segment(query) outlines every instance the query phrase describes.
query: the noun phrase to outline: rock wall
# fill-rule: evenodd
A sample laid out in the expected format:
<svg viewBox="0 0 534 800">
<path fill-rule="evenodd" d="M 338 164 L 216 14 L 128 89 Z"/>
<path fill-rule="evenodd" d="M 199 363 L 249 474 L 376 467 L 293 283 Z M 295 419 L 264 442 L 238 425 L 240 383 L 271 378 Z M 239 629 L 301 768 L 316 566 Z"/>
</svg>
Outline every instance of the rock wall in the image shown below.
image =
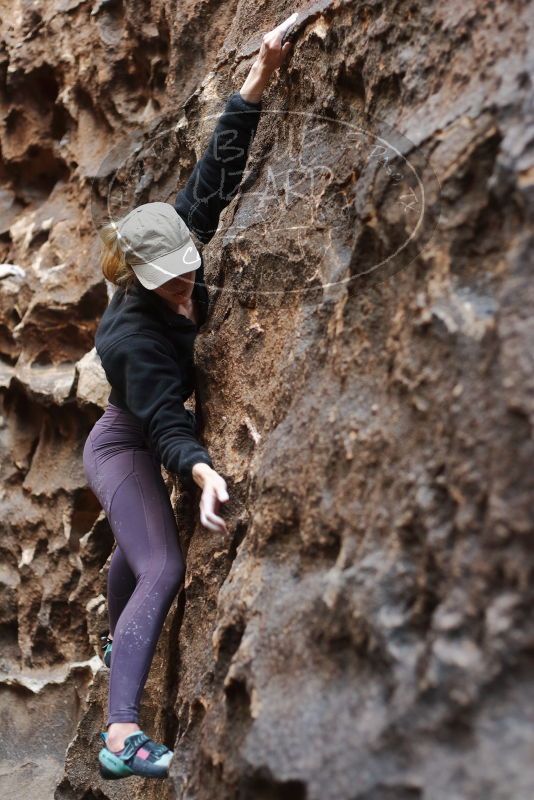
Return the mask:
<svg viewBox="0 0 534 800">
<path fill-rule="evenodd" d="M 296 9 L 282 4 L 136 2 L 131 0 L 2 1 L 0 227 L 2 520 L 0 598 L 0 788 L 14 800 L 38 795 L 63 800 L 132 797 L 196 800 L 530 800 L 534 794 L 532 759 L 534 709 L 532 600 L 533 546 L 534 290 L 532 284 L 532 36 L 527 2 L 319 2 L 301 5 L 293 57 L 268 90 L 241 191 L 222 216 L 220 229 L 204 253 L 212 303 L 209 323 L 197 339 L 198 389 L 206 420 L 205 441 L 229 486 L 229 541 L 200 528 L 195 497 L 170 483 L 187 560 L 186 586 L 170 612 L 145 692 L 142 725 L 177 749 L 169 782 L 101 782 L 95 767 L 105 710 L 107 674 L 98 658 L 98 635 L 106 631 L 105 576 L 113 539 L 106 521 L 84 481 L 80 451 L 108 393 L 92 348 L 94 329 L 109 297 L 98 267 L 97 226 L 105 216 L 149 200 L 171 200 L 200 155 L 228 93 L 241 87 L 263 33 Z"/>
</svg>

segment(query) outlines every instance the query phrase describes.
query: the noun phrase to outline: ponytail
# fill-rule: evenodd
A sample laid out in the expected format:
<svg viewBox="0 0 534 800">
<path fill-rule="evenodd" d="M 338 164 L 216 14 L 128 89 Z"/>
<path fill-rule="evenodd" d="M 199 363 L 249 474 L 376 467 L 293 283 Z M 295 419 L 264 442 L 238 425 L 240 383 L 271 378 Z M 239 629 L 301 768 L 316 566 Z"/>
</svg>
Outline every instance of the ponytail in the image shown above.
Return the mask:
<svg viewBox="0 0 534 800">
<path fill-rule="evenodd" d="M 109 281 L 119 287 L 127 289 L 133 283 L 135 276 L 133 269 L 126 261 L 119 242 L 119 234 L 117 225 L 113 220 L 99 229 L 99 234 L 101 238 L 101 245 L 100 262 L 103 275 Z"/>
</svg>

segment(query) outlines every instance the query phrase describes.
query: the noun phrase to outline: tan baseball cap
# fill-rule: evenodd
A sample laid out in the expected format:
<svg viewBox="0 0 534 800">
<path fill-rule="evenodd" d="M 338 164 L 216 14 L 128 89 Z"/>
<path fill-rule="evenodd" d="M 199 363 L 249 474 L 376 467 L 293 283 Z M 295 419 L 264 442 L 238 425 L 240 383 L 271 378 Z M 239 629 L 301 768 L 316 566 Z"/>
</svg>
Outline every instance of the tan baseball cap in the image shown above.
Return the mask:
<svg viewBox="0 0 534 800">
<path fill-rule="evenodd" d="M 189 229 L 174 207 L 169 202 L 150 202 L 134 208 L 116 224 L 119 244 L 127 262 L 131 266 L 140 282 L 146 289 L 155 289 L 174 277 L 198 268 L 201 263 L 201 258 L 191 237 Z"/>
</svg>

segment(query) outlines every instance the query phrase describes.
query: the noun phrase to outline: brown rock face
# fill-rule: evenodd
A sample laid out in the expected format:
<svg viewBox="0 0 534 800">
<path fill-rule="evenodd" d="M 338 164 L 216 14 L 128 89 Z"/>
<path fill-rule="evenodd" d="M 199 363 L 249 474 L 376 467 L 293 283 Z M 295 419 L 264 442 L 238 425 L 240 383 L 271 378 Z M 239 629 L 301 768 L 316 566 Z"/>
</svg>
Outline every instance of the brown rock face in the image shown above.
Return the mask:
<svg viewBox="0 0 534 800">
<path fill-rule="evenodd" d="M 198 3 L 62 0 L 1 3 L 0 334 L 2 521 L 0 576 L 0 796 L 20 800 L 35 796 L 71 800 L 121 797 L 196 800 L 524 800 L 534 797 L 533 567 L 534 290 L 532 280 L 532 213 L 534 172 L 530 11 L 527 2 L 317 2 L 300 9 L 293 55 L 265 93 L 262 116 L 240 191 L 221 217 L 220 229 L 204 253 L 212 304 L 209 322 L 197 339 L 198 391 L 206 423 L 205 442 L 228 486 L 228 541 L 199 526 L 196 497 L 171 484 L 187 565 L 186 583 L 166 622 L 145 693 L 142 727 L 176 749 L 169 781 L 105 783 L 98 775 L 96 759 L 106 706 L 107 674 L 98 658 L 98 634 L 106 632 L 105 575 L 114 537 L 84 479 L 81 454 L 86 436 L 106 402 L 107 390 L 93 347 L 94 330 L 109 298 L 98 264 L 96 225 L 107 215 L 150 200 L 171 200 L 201 153 L 229 93 L 241 87 L 263 34 L 295 9 L 278 4 Z"/>
</svg>

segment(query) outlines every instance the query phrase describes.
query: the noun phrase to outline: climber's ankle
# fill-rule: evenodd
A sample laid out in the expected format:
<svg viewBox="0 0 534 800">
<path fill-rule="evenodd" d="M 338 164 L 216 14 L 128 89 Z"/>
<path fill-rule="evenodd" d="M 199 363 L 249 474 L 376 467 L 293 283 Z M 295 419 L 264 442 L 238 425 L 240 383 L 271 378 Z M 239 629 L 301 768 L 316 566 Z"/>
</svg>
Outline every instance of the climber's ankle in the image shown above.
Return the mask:
<svg viewBox="0 0 534 800">
<path fill-rule="evenodd" d="M 108 729 L 107 748 L 112 751 L 117 752 L 123 749 L 126 736 L 141 729 L 136 722 L 119 722 L 109 724 Z"/>
</svg>

